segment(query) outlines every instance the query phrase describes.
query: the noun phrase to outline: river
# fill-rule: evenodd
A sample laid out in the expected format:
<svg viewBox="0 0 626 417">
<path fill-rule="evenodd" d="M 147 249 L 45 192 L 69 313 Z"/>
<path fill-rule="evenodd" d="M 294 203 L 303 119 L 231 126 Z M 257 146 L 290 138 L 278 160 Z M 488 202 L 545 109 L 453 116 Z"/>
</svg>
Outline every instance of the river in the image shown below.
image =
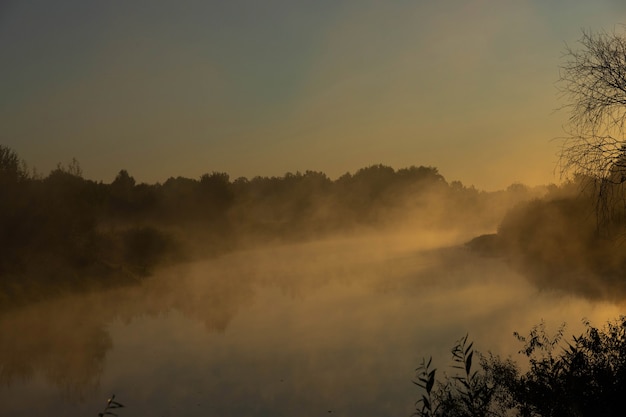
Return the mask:
<svg viewBox="0 0 626 417">
<path fill-rule="evenodd" d="M 108 289 L 78 296 L 51 296 L 49 300 L 0 315 L 0 414 L 10 416 L 98 416 L 111 393 L 126 407 L 114 410 L 119 416 L 407 416 L 413 412 L 418 389 L 410 382 L 421 359 L 432 355 L 438 369 L 450 364 L 450 347 L 468 332 L 477 350 L 522 359 L 513 331 L 524 333 L 543 319 L 552 330 L 567 321 L 566 334 L 580 333 L 584 317 L 597 326 L 620 315 L 624 309 L 617 305 L 534 288 L 502 259 L 477 256 L 461 245 L 469 236 L 452 233 L 424 232 L 416 234 L 372 234 L 242 251 L 207 260 L 161 270 L 140 286 Z"/>
</svg>

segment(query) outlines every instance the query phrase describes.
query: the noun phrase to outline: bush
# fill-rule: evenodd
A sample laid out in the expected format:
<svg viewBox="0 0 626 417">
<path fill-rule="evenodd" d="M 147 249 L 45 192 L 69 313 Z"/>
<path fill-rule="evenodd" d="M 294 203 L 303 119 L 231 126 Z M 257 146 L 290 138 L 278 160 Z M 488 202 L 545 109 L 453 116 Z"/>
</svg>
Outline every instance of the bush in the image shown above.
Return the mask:
<svg viewBox="0 0 626 417">
<path fill-rule="evenodd" d="M 416 416 L 423 417 L 446 416 L 521 416 L 525 417 L 596 416 L 614 416 L 623 413 L 623 399 L 626 394 L 626 317 L 622 317 L 600 329 L 585 323 L 586 332 L 568 342 L 563 343 L 563 325 L 554 336 L 547 335 L 543 323 L 534 327 L 526 337 L 514 334 L 523 345 L 520 352 L 528 362 L 528 370 L 522 374 L 517 363 L 491 354 L 484 356 L 476 354 L 466 336 L 458 341 L 452 350 L 453 358 L 453 368 L 460 371 L 453 375 L 444 377 L 443 381 L 435 381 L 436 369 L 431 369 L 431 361 L 423 361 L 421 366 L 417 368 L 415 384 L 421 388 L 421 397 L 416 403 Z M 473 371 L 473 359 L 476 355 L 480 357 L 478 369 Z"/>
</svg>

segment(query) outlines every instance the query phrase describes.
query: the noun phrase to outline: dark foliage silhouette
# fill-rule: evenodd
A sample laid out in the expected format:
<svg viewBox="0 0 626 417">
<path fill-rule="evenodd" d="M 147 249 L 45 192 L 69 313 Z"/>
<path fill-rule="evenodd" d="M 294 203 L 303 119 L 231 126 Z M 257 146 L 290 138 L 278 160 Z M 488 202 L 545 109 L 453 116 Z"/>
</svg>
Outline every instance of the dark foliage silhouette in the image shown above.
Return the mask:
<svg viewBox="0 0 626 417">
<path fill-rule="evenodd" d="M 473 241 L 470 246 L 477 250 L 507 257 L 512 264 L 520 270 L 534 283 L 540 287 L 553 288 L 578 294 L 588 298 L 617 301 L 626 298 L 626 283 L 623 278 L 626 271 L 626 254 L 623 250 L 623 237 L 617 232 L 621 226 L 612 223 L 613 236 L 608 236 L 600 231 L 594 213 L 594 196 L 592 190 L 584 190 L 585 179 L 579 179 L 554 188 L 543 198 L 522 203 L 507 213 L 498 228 L 497 236 L 487 239 Z"/>
<path fill-rule="evenodd" d="M 569 112 L 568 122 L 565 128 L 567 135 L 563 140 L 560 156 L 560 166 L 563 174 L 574 174 L 585 178 L 587 185 L 593 189 L 595 196 L 595 207 L 599 225 L 603 233 L 610 235 L 617 230 L 610 224 L 616 221 L 624 223 L 626 215 L 625 195 L 626 169 L 624 128 L 626 119 L 626 38 L 623 33 L 583 31 L 578 48 L 566 47 L 560 71 L 559 89 L 565 102 L 563 108 Z"/>
<path fill-rule="evenodd" d="M 125 406 L 117 401 L 115 401 L 115 394 L 113 394 L 107 401 L 107 403 L 103 411 L 98 414 L 99 417 L 104 417 L 110 415 L 115 417 L 119 417 L 117 413 L 110 410 L 114 410 L 116 411 L 120 408 L 124 408 Z"/>
<path fill-rule="evenodd" d="M 516 362 L 493 355 L 480 356 L 479 367 L 475 366 L 477 354 L 465 336 L 452 349 L 454 368 L 460 371 L 439 381 L 435 380 L 436 371 L 429 360 L 416 369 L 417 384 L 420 388 L 420 399 L 416 402 L 416 416 L 482 416 L 561 417 L 614 416 L 623 414 L 623 399 L 626 394 L 626 317 L 608 322 L 602 329 L 585 322 L 586 332 L 567 341 L 563 339 L 564 325 L 559 328 L 555 335 L 547 334 L 544 322 L 534 327 L 527 336 L 515 335 L 523 345 L 520 353 L 527 361 L 524 372 Z"/>
<path fill-rule="evenodd" d="M 341 233 L 353 233 L 412 222 L 422 227 L 450 229 L 461 226 L 481 229 L 494 227 L 493 208 L 503 213 L 509 202 L 527 200 L 532 193 L 528 188 L 489 193 L 480 192 L 457 181 L 448 184 L 436 168 L 420 166 L 396 170 L 380 164 L 367 167 L 332 181 L 324 173 L 313 171 L 288 173 L 281 177 L 262 177 L 230 179 L 229 174 L 218 172 L 207 173 L 196 179 L 172 177 L 161 184 L 139 184 L 127 170 L 120 170 L 110 184 L 85 179 L 77 161 L 59 165 L 45 177 L 28 173 L 25 165 L 13 150 L 0 145 L 0 245 L 0 295 L 4 307 L 28 298 L 28 294 L 44 294 L 91 288 L 106 285 L 136 282 L 160 265 L 215 255 L 241 248 L 319 238 Z M 489 213 L 489 216 L 476 216 L 471 213 Z"/>
</svg>

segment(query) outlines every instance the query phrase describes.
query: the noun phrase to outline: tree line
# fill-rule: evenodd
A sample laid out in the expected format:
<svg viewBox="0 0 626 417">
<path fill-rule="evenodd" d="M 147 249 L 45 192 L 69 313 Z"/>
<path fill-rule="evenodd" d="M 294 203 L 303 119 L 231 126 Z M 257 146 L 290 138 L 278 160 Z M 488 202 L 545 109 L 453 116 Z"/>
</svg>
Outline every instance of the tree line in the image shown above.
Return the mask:
<svg viewBox="0 0 626 417">
<path fill-rule="evenodd" d="M 510 199 L 521 202 L 534 191 L 517 183 L 506 191 L 486 193 L 456 181 L 448 183 L 436 168 L 423 166 L 395 169 L 380 164 L 366 167 L 332 180 L 322 172 L 312 171 L 289 173 L 279 177 L 230 178 L 227 173 L 215 172 L 205 174 L 196 179 L 173 177 L 156 184 L 137 183 L 127 170 L 121 170 L 110 183 L 85 179 L 77 161 L 59 165 L 46 176 L 30 172 L 14 150 L 0 144 L 0 248 L 0 291 L 6 299 L 18 298 L 25 288 L 61 291 L 68 288 L 136 281 L 159 265 L 214 255 L 228 251 L 252 246 L 319 238 L 339 233 L 355 233 L 374 228 L 400 226 L 407 222 L 433 228 L 468 226 L 485 229 L 494 228 L 494 210 L 502 212 Z"/>
</svg>

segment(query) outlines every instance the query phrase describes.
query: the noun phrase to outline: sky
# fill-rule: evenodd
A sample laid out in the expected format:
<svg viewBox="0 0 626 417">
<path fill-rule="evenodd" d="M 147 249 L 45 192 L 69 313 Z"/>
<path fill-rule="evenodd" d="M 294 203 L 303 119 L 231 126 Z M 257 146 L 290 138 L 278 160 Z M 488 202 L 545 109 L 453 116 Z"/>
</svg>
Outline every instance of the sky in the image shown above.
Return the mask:
<svg viewBox="0 0 626 417">
<path fill-rule="evenodd" d="M 568 113 L 556 110 L 564 104 L 558 97 L 556 85 L 565 44 L 576 47 L 582 29 L 620 31 L 626 20 L 626 2 L 615 0 L 438 0 L 301 0 L 163 1 L 159 0 L 91 1 L 82 0 L 0 0 L 0 143 L 15 150 L 21 158 L 44 175 L 59 164 L 78 159 L 86 178 L 110 182 L 124 168 L 139 182 L 159 183 L 174 175 L 195 178 L 217 170 L 235 177 L 281 176 L 288 172 L 319 170 L 333 178 L 379 162 L 397 169 L 413 165 L 435 166 L 445 178 L 487 190 L 500 189 L 517 182 L 533 185 L 561 182 L 557 167 L 559 142 Z"/>
</svg>

